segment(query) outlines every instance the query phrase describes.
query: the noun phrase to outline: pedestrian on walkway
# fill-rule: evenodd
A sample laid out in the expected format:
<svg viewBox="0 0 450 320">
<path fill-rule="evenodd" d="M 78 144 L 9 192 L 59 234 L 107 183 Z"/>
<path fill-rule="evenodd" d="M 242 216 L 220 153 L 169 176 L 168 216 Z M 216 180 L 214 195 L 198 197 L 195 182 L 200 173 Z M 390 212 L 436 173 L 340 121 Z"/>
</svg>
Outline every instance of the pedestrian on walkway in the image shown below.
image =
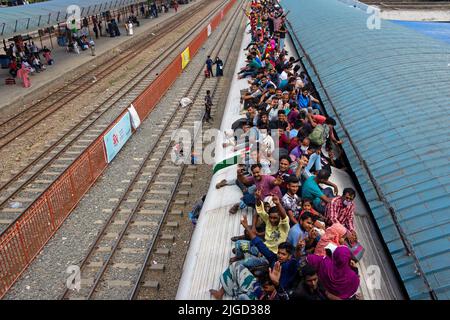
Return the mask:
<svg viewBox="0 0 450 320">
<path fill-rule="evenodd" d="M 208 122 L 209 124 L 209 120 L 213 120 L 214 121 L 212 117 L 211 116 L 211 109 L 212 105 L 213 105 L 211 96 L 210 95 L 210 90 L 208 90 L 206 91 L 205 102 L 205 111 L 204 120 Z"/>
<path fill-rule="evenodd" d="M 29 78 L 29 74 L 30 70 L 27 68 L 26 68 L 25 64 L 22 63 L 21 68 L 18 70 L 17 75 L 22 81 L 23 85 L 23 87 L 27 88 L 31 86 L 31 83 Z"/>
<path fill-rule="evenodd" d="M 91 55 L 93 56 L 97 55 L 95 53 L 95 43 L 93 39 L 91 38 L 90 37 L 89 46 L 91 50 Z"/>
<path fill-rule="evenodd" d="M 216 63 L 216 76 L 218 77 L 223 76 L 223 61 L 218 57 L 216 57 L 216 59 L 214 63 L 215 65 Z"/>
<path fill-rule="evenodd" d="M 213 77 L 213 71 L 212 67 L 214 63 L 210 56 L 208 56 L 206 61 L 206 65 L 208 72 L 211 77 Z"/>
<path fill-rule="evenodd" d="M 98 33 L 99 31 L 96 23 L 94 23 L 93 26 L 93 31 L 95 34 L 95 38 L 98 39 L 99 35 L 98 37 Z"/>
</svg>

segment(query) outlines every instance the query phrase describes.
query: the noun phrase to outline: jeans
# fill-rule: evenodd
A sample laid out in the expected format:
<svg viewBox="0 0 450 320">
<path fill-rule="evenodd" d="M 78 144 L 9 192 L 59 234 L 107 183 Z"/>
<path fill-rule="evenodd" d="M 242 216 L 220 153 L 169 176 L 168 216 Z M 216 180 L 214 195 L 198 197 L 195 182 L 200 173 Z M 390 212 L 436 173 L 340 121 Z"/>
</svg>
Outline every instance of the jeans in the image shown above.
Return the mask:
<svg viewBox="0 0 450 320">
<path fill-rule="evenodd" d="M 238 262 L 248 268 L 252 268 L 264 265 L 269 264 L 268 260 L 264 256 L 259 256 L 259 251 L 256 246 L 252 246 L 248 240 L 238 240 L 235 244 L 236 253 L 236 257 L 243 259 Z"/>
<path fill-rule="evenodd" d="M 239 72 L 238 74 L 241 76 L 245 78 L 245 77 L 250 76 L 254 77 L 257 73 L 257 70 L 256 70 L 250 69 L 252 70 L 244 70 Z"/>
<path fill-rule="evenodd" d="M 320 106 L 320 105 L 314 102 L 312 104 L 312 108 L 319 111 L 319 113 L 321 113 Z"/>
<path fill-rule="evenodd" d="M 285 38 L 280 38 L 279 41 L 279 46 L 281 52 L 284 48 L 285 42 Z"/>
<path fill-rule="evenodd" d="M 316 198 L 316 200 L 319 199 L 319 201 L 314 201 L 314 207 L 320 214 L 324 214 L 325 212 L 325 208 L 326 204 L 324 205 L 321 200 L 320 198 Z M 322 189 L 323 193 L 329 198 L 334 198 L 334 194 L 332 189 L 331 187 L 327 187 L 327 188 Z"/>
<path fill-rule="evenodd" d="M 243 209 L 247 207 L 247 206 L 254 207 L 256 200 L 254 196 L 254 194 L 256 190 L 256 186 L 255 185 L 251 185 L 253 186 L 248 187 L 246 193 L 245 191 L 242 199 L 240 202 L 240 209 Z"/>
<path fill-rule="evenodd" d="M 317 172 L 322 169 L 321 160 L 321 156 L 316 153 L 314 153 L 310 156 L 309 161 L 305 169 L 305 171 L 308 177 L 312 176 L 313 175 L 310 171 L 313 165 L 316 171 Z"/>
</svg>

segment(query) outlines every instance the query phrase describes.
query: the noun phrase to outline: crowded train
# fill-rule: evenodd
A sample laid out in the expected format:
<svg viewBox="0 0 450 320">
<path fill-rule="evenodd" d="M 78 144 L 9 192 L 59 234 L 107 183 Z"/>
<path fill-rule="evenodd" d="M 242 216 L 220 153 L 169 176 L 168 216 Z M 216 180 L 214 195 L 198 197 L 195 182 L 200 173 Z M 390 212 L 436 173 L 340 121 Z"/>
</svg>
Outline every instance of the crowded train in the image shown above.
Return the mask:
<svg viewBox="0 0 450 320">
<path fill-rule="evenodd" d="M 224 135 L 221 147 L 228 152 L 229 157 L 215 166 L 215 175 L 224 168 L 235 168 L 231 178 L 218 179 L 214 186 L 219 193 L 240 193 L 240 201 L 232 204 L 227 213 L 231 216 L 239 215 L 241 227 L 231 232 L 241 231 L 229 238 L 231 246 L 207 238 L 211 231 L 195 230 L 184 268 L 177 298 L 208 298 L 205 294 L 197 295 L 192 292 L 205 289 L 195 289 L 195 272 L 199 273 L 199 256 L 206 253 L 201 248 L 207 245 L 216 246 L 219 255 L 231 255 L 226 268 L 219 272 L 212 270 L 218 279 L 206 284 L 210 286 L 210 298 L 219 299 L 260 300 L 351 300 L 363 298 L 359 295 L 360 280 L 358 265 L 366 250 L 360 244 L 354 222 L 356 192 L 352 184 L 341 189 L 330 178 L 333 170 L 347 170 L 341 147 L 343 141 L 339 140 L 334 129 L 337 121 L 327 116 L 307 74 L 293 52 L 288 52 L 286 44 L 286 14 L 276 1 L 252 1 L 245 13 L 249 23 L 250 42 L 244 45 L 246 64 L 237 71 L 236 78 L 246 80 L 247 88 L 240 91 L 240 118 L 229 127 L 222 125 Z M 201 224 L 200 207 L 197 203 L 193 219 L 198 222 L 196 229 L 207 228 Z M 229 220 L 221 220 L 225 229 Z M 214 254 L 208 260 L 215 261 Z M 213 214 L 203 209 L 204 214 Z M 231 252 L 221 252 L 231 248 Z"/>
</svg>

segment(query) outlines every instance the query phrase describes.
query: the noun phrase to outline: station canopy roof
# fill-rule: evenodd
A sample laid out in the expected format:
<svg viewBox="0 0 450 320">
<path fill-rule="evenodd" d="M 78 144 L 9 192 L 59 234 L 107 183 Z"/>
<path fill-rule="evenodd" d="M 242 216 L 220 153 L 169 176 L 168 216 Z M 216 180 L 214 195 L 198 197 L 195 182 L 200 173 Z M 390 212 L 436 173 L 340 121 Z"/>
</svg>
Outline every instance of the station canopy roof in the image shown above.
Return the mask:
<svg viewBox="0 0 450 320">
<path fill-rule="evenodd" d="M 381 20 L 380 29 L 376 28 L 374 13 L 336 0 L 283 0 L 282 5 L 288 11 L 289 29 L 294 35 L 295 46 L 307 54 L 303 60 L 329 114 L 335 118 L 338 124 L 336 128 L 338 134 L 344 141 L 343 147 L 360 184 L 389 251 L 411 299 L 450 299 L 450 113 L 450 44 L 388 20 Z"/>
<path fill-rule="evenodd" d="M 73 11 L 68 14 L 69 7 L 76 4 L 80 9 L 79 13 L 81 18 L 101 13 L 110 10 L 121 8 L 134 3 L 143 2 L 136 0 L 79 0 L 75 1 L 71 0 L 52 0 L 43 2 L 11 7 L 4 7 L 0 8 L 0 37 L 5 38 L 20 34 L 25 34 L 63 22 L 68 18 Z"/>
</svg>

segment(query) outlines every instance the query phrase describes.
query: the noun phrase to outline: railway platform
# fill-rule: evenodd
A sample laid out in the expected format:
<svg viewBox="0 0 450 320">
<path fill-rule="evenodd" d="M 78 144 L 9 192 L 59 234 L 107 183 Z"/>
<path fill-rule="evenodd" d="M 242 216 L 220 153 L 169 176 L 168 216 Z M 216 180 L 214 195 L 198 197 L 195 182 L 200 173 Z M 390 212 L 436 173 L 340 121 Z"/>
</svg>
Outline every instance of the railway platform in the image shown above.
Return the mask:
<svg viewBox="0 0 450 320">
<path fill-rule="evenodd" d="M 90 34 L 95 42 L 95 50 L 96 56 L 92 56 L 90 49 L 83 51 L 80 48 L 80 55 L 72 52 L 68 53 L 65 47 L 59 47 L 56 42 L 56 38 L 52 37 L 53 49 L 50 39 L 43 40 L 42 45 L 52 50 L 52 55 L 56 63 L 50 66 L 46 66 L 46 70 L 38 74 L 30 75 L 31 84 L 31 88 L 24 88 L 21 83 L 20 79 L 16 79 L 16 85 L 5 85 L 5 79 L 10 77 L 7 69 L 0 69 L 0 117 L 2 113 L 9 114 L 13 113 L 19 108 L 26 107 L 34 101 L 42 98 L 47 92 L 56 90 L 61 84 L 93 68 L 100 63 L 108 59 L 112 59 L 123 50 L 153 31 L 151 30 L 167 20 L 171 19 L 196 5 L 203 0 L 196 0 L 184 5 L 180 5 L 176 13 L 172 8 L 166 13 L 160 13 L 158 18 L 146 18 L 138 17 L 140 23 L 139 27 L 134 27 L 134 36 L 128 36 L 122 22 L 118 24 L 122 36 L 111 38 L 103 30 L 103 36 L 96 39 L 94 33 L 90 29 Z M 40 48 L 42 48 L 38 39 L 35 39 L 35 44 Z"/>
</svg>

